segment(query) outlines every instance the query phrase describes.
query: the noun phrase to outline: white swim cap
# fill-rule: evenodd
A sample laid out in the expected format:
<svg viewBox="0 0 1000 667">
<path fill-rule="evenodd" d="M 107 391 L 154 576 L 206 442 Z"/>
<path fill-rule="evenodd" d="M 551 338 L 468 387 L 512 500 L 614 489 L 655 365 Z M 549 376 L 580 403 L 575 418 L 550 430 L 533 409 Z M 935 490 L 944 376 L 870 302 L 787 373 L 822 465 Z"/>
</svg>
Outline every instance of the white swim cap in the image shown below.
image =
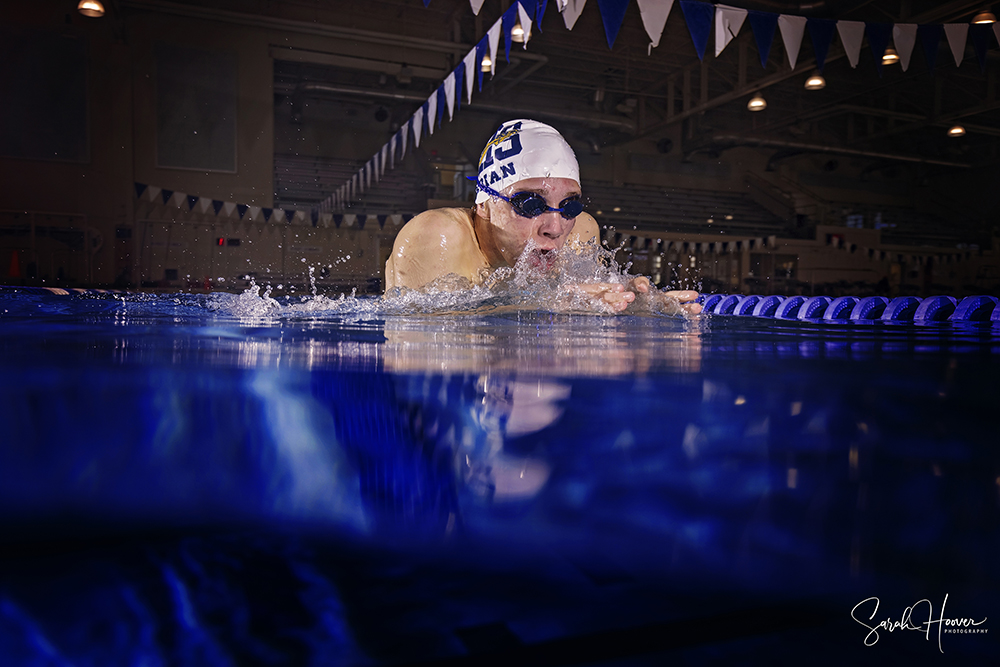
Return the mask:
<svg viewBox="0 0 1000 667">
<path fill-rule="evenodd" d="M 526 179 L 542 177 L 571 179 L 579 185 L 579 168 L 574 152 L 558 131 L 546 124 L 534 120 L 520 119 L 503 123 L 484 148 L 479 161 L 478 178 L 479 183 L 496 191 L 501 191 L 513 184 Z M 476 203 L 484 203 L 491 196 L 480 188 L 477 192 Z"/>
</svg>

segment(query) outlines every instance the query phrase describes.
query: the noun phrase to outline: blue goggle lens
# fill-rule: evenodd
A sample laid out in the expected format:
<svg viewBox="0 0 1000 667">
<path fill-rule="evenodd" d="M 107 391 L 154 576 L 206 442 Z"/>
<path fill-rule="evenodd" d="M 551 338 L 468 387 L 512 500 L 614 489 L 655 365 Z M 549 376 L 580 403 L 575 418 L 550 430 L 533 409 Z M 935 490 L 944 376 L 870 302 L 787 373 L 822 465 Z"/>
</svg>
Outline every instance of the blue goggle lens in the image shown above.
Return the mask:
<svg viewBox="0 0 1000 667">
<path fill-rule="evenodd" d="M 578 196 L 571 197 L 563 200 L 556 209 L 549 206 L 538 193 L 522 192 L 511 196 L 508 200 L 515 212 L 523 217 L 533 218 L 549 211 L 559 212 L 566 219 L 572 219 L 578 216 L 584 210 L 584 205 Z"/>
</svg>

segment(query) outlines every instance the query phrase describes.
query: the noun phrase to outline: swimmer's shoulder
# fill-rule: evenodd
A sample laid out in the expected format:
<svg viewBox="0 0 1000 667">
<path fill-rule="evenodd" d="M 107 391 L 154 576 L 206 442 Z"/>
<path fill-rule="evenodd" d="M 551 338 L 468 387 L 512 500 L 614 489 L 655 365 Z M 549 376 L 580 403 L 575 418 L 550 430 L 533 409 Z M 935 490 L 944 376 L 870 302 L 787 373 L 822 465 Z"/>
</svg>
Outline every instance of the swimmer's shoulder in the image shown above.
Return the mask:
<svg viewBox="0 0 1000 667">
<path fill-rule="evenodd" d="M 459 208 L 442 208 L 429 210 L 419 214 L 406 223 L 397 235 L 396 244 L 404 243 L 415 247 L 426 244 L 437 246 L 443 241 L 453 246 L 471 244 L 477 247 L 473 225 L 472 209 Z"/>
<path fill-rule="evenodd" d="M 480 272 L 486 263 L 474 232 L 472 209 L 444 208 L 426 211 L 413 218 L 402 227 L 394 242 L 392 253 L 386 263 L 386 288 L 402 287 L 419 288 L 452 274 L 474 283 L 478 282 Z"/>
<path fill-rule="evenodd" d="M 600 234 L 596 219 L 592 217 L 589 213 L 583 212 L 575 219 L 575 223 L 568 240 L 575 243 L 585 244 L 592 239 L 600 240 Z"/>
</svg>

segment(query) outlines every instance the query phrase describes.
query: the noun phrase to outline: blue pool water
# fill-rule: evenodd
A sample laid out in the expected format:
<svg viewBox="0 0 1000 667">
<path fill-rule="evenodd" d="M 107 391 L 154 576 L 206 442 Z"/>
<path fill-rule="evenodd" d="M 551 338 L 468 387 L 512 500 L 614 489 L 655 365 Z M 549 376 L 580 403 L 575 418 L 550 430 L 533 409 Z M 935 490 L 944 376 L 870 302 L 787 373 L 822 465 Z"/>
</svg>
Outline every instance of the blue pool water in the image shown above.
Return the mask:
<svg viewBox="0 0 1000 667">
<path fill-rule="evenodd" d="M 455 303 L 432 315 L 386 307 L 374 298 L 266 300 L 257 295 L 53 295 L 0 290 L 0 665 L 38 665 L 725 664 L 996 664 L 1000 626 L 1000 380 L 1000 329 L 996 322 L 867 323 L 712 315 L 694 320 L 658 315 L 593 316 Z M 911 629 L 876 628 L 903 619 L 909 606 Z"/>
</svg>

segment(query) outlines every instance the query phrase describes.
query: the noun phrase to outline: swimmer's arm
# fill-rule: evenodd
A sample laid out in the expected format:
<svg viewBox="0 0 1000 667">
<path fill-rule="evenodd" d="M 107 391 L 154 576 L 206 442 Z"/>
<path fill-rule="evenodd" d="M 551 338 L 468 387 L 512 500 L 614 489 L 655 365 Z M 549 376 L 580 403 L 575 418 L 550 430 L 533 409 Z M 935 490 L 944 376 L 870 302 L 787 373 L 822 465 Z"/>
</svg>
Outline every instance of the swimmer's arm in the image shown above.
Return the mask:
<svg viewBox="0 0 1000 667">
<path fill-rule="evenodd" d="M 386 291 L 399 287 L 419 289 L 445 276 L 454 275 L 475 283 L 478 277 L 479 267 L 477 260 L 481 255 L 471 231 L 471 227 L 445 210 L 431 210 L 416 216 L 401 229 L 395 240 L 392 253 L 386 263 Z"/>
</svg>

